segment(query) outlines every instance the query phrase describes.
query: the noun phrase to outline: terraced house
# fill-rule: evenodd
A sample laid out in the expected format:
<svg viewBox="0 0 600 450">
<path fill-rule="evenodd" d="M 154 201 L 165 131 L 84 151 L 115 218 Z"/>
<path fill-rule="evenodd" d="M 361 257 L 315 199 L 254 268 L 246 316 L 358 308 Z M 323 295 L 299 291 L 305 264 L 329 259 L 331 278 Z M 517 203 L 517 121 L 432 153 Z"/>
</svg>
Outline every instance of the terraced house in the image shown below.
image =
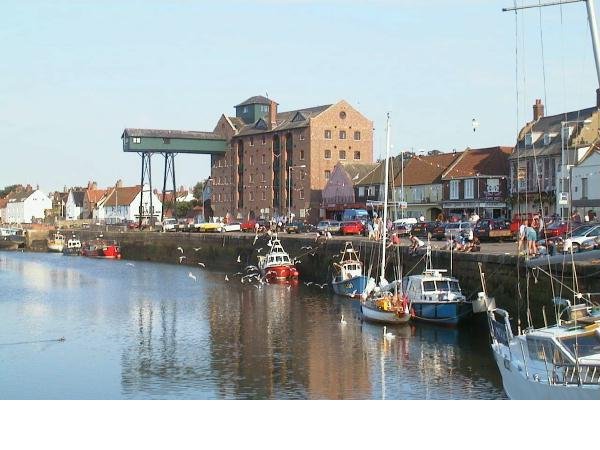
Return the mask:
<svg viewBox="0 0 600 450">
<path fill-rule="evenodd" d="M 373 123 L 344 100 L 332 104 L 279 112 L 277 102 L 262 96 L 254 96 L 235 106 L 235 117 L 221 116 L 214 131 L 229 142 L 227 150 L 224 155 L 215 154 L 211 156 L 212 197 L 211 203 L 215 216 L 223 217 L 227 215 L 238 218 L 257 217 L 267 218 L 292 212 L 297 218 L 315 221 L 319 218 L 319 211 L 322 200 L 322 192 L 337 162 L 373 162 Z"/>
</svg>

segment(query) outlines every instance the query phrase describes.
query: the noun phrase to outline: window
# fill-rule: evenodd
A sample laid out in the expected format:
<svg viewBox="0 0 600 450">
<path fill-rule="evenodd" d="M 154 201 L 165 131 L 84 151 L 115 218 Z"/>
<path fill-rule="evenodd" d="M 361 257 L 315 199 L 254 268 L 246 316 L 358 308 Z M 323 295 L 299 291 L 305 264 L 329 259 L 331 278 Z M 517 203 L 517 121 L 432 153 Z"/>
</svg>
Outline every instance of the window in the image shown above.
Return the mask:
<svg viewBox="0 0 600 450">
<path fill-rule="evenodd" d="M 367 195 L 370 196 L 374 196 L 376 191 L 375 186 L 369 186 L 367 191 Z"/>
<path fill-rule="evenodd" d="M 466 179 L 468 180 L 464 180 L 464 198 L 467 199 L 473 199 L 474 197 L 474 180 L 472 179 Z"/>
<path fill-rule="evenodd" d="M 581 192 L 581 198 L 583 199 L 587 199 L 588 195 L 588 179 L 586 178 L 581 178 L 582 185 Z"/>
<path fill-rule="evenodd" d="M 263 201 L 266 200 L 266 192 L 264 191 L 263 190 L 261 196 Z"/>
<path fill-rule="evenodd" d="M 302 188 L 299 192 L 299 197 L 300 199 L 304 199 L 304 191 Z"/>
<path fill-rule="evenodd" d="M 325 170 L 324 174 L 325 178 L 325 180 L 329 180 L 331 172 L 330 170 Z"/>
<path fill-rule="evenodd" d="M 331 159 L 331 150 L 327 149 L 324 151 L 324 155 L 325 159 Z"/>
<path fill-rule="evenodd" d="M 253 164 L 253 157 L 251 154 L 249 157 L 249 165 L 252 166 Z"/>
<path fill-rule="evenodd" d="M 416 204 L 417 203 L 421 203 L 423 200 L 423 188 L 421 187 L 414 187 L 413 190 L 413 198 Z"/>
<path fill-rule="evenodd" d="M 300 179 L 303 180 L 305 179 L 306 172 L 303 169 L 300 173 Z"/>
<path fill-rule="evenodd" d="M 339 153 L 339 159 L 341 160 L 345 160 L 346 158 L 346 151 L 344 150 L 340 150 Z"/>
<path fill-rule="evenodd" d="M 266 142 L 266 138 L 263 134 L 262 139 L 262 144 L 265 144 Z"/>
<path fill-rule="evenodd" d="M 499 193 L 500 189 L 499 188 L 499 179 L 495 178 L 489 178 L 491 179 L 487 179 L 487 192 L 490 193 Z"/>
<path fill-rule="evenodd" d="M 300 150 L 300 160 L 304 160 L 305 158 L 305 154 L 304 150 Z"/>
<path fill-rule="evenodd" d="M 531 146 L 533 142 L 532 135 L 531 133 L 527 133 L 525 137 L 525 145 L 527 146 Z"/>
<path fill-rule="evenodd" d="M 346 117 L 346 113 L 345 111 L 341 111 L 339 114 L 340 119 L 344 120 Z"/>
<path fill-rule="evenodd" d="M 140 144 L 141 142 L 141 138 L 139 137 L 133 137 L 132 140 L 133 143 L 136 144 Z"/>
<path fill-rule="evenodd" d="M 346 139 L 346 131 L 342 130 L 340 130 L 339 133 L 339 139 Z"/>
<path fill-rule="evenodd" d="M 261 157 L 261 163 L 264 164 L 266 163 L 265 154 L 262 154 Z"/>
<path fill-rule="evenodd" d="M 249 145 L 252 146 L 254 146 L 254 142 L 253 137 L 250 137 L 250 141 Z"/>
<path fill-rule="evenodd" d="M 547 133 L 545 133 L 543 137 L 543 141 L 544 145 L 548 145 L 551 141 L 551 136 Z"/>
<path fill-rule="evenodd" d="M 361 140 L 361 135 L 360 131 L 355 131 L 354 134 L 354 140 Z"/>
<path fill-rule="evenodd" d="M 261 105 L 261 112 L 268 112 L 268 105 Z"/>
<path fill-rule="evenodd" d="M 249 200 L 252 201 L 254 200 L 254 194 L 253 192 L 249 192 Z"/>
<path fill-rule="evenodd" d="M 251 184 L 254 180 L 254 176 L 253 174 L 249 174 L 249 181 Z"/>
<path fill-rule="evenodd" d="M 163 144 L 170 144 L 170 138 L 163 138 Z"/>
<path fill-rule="evenodd" d="M 325 130 L 324 133 L 324 138 L 327 139 L 331 139 L 331 130 Z"/>
<path fill-rule="evenodd" d="M 261 173 L 261 182 L 265 182 L 266 180 L 265 174 L 263 173 Z"/>
<path fill-rule="evenodd" d="M 304 135 L 302 134 L 299 135 L 299 140 L 302 141 L 304 140 Z"/>
<path fill-rule="evenodd" d="M 359 197 L 363 197 L 365 193 L 365 188 L 361 186 L 361 187 L 358 188 L 358 193 Z"/>
<path fill-rule="evenodd" d="M 449 191 L 450 199 L 454 200 L 459 198 L 459 180 L 451 180 L 449 184 Z"/>
<path fill-rule="evenodd" d="M 248 108 L 249 107 L 245 106 L 243 108 L 243 113 L 247 113 L 248 112 Z"/>
<path fill-rule="evenodd" d="M 361 156 L 360 151 L 354 151 L 354 160 L 360 160 L 361 158 Z"/>
</svg>

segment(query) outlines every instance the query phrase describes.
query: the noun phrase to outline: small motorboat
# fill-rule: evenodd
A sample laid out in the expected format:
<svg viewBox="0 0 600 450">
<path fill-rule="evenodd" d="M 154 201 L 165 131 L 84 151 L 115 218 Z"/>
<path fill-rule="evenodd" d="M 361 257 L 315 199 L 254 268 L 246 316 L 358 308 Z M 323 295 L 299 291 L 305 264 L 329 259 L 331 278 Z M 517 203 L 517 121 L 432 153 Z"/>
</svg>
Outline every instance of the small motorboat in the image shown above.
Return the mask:
<svg viewBox="0 0 600 450">
<path fill-rule="evenodd" d="M 258 257 L 258 267 L 263 278 L 268 282 L 276 282 L 298 280 L 299 272 L 291 260 L 288 253 L 283 248 L 279 239 L 274 234 L 267 245 L 270 247 L 270 251 L 266 255 Z"/>
<path fill-rule="evenodd" d="M 332 281 L 332 285 L 333 289 L 336 294 L 353 298 L 357 298 L 362 297 L 367 287 L 369 277 L 363 274 L 363 265 L 359 258 L 359 254 L 355 251 L 351 242 L 346 242 L 339 263 L 333 263 L 335 270 Z"/>
<path fill-rule="evenodd" d="M 67 242 L 62 251 L 63 255 L 68 256 L 80 256 L 82 253 L 82 246 L 80 240 L 74 237 L 67 240 Z"/>
<path fill-rule="evenodd" d="M 48 251 L 53 252 L 57 252 L 59 253 L 63 251 L 65 244 L 65 236 L 58 230 L 52 234 L 52 236 L 47 238 L 47 245 Z"/>
</svg>

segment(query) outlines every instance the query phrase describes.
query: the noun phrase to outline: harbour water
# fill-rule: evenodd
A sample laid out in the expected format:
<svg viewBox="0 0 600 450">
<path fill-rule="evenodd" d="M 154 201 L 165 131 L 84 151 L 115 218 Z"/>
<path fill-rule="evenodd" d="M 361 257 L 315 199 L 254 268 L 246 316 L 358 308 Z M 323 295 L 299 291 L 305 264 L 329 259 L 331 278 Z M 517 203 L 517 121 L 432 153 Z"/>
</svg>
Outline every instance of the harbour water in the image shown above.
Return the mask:
<svg viewBox="0 0 600 450">
<path fill-rule="evenodd" d="M 446 328 L 417 323 L 387 328 L 397 337 L 385 340 L 382 326 L 360 321 L 359 302 L 333 296 L 327 289 L 301 284 L 297 286 L 241 284 L 238 276 L 203 269 L 155 263 L 99 260 L 45 253 L 0 252 L 0 399 L 495 399 L 506 398 L 489 347 L 486 326 L 476 321 L 459 328 Z M 342 313 L 347 324 L 339 323 Z"/>
</svg>

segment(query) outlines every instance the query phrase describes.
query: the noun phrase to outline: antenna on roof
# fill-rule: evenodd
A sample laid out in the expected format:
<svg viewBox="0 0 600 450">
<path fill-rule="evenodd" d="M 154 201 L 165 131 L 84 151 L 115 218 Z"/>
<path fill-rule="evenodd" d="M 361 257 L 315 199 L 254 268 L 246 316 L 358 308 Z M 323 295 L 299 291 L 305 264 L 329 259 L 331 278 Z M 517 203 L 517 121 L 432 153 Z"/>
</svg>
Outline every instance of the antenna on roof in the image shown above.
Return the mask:
<svg viewBox="0 0 600 450">
<path fill-rule="evenodd" d="M 269 98 L 268 93 L 269 92 L 265 91 L 265 97 L 268 98 Z"/>
<path fill-rule="evenodd" d="M 478 119 L 473 118 L 472 121 L 473 132 L 475 132 L 479 125 L 478 121 L 476 120 Z"/>
</svg>

